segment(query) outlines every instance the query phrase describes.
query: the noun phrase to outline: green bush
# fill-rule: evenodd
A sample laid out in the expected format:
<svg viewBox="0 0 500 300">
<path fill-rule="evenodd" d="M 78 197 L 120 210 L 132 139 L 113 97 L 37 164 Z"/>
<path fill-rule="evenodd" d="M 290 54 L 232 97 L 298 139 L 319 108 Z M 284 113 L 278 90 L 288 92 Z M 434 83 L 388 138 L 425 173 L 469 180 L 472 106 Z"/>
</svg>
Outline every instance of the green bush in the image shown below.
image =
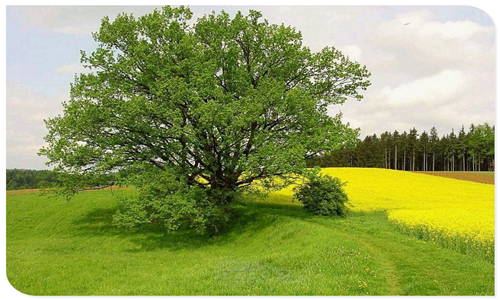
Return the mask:
<svg viewBox="0 0 500 300">
<path fill-rule="evenodd" d="M 312 214 L 326 216 L 330 216 L 334 215 L 341 216 L 345 216 L 347 209 L 345 204 L 349 200 L 343 188 L 344 184 L 339 178 L 328 176 L 315 175 L 310 178 L 302 185 L 297 188 L 294 198 L 303 203 L 305 211 Z"/>
<path fill-rule="evenodd" d="M 122 206 L 118 212 L 114 215 L 114 223 L 120 227 L 129 228 L 160 224 L 164 225 L 167 231 L 175 231 L 183 228 L 186 229 L 190 228 L 195 230 L 199 234 L 207 234 L 211 235 L 218 234 L 225 230 L 230 217 L 229 208 L 227 205 L 218 205 L 209 193 L 210 189 L 194 185 L 188 185 L 184 179 L 174 172 L 167 172 L 156 173 L 152 175 L 143 175 L 148 178 L 148 182 L 139 186 L 139 195 L 135 197 L 131 197 L 122 199 Z"/>
</svg>

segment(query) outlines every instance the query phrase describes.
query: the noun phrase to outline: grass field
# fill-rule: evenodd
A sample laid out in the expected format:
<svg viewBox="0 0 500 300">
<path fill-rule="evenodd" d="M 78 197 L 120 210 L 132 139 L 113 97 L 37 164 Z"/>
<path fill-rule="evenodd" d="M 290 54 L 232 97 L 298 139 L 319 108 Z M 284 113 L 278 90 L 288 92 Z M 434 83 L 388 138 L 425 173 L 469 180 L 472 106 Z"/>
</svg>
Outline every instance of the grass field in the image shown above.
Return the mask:
<svg viewBox="0 0 500 300">
<path fill-rule="evenodd" d="M 456 179 L 476 182 L 490 184 L 494 184 L 495 182 L 494 172 L 443 172 L 437 171 L 439 172 L 414 172 L 420 174 L 425 174 L 439 176 Z"/>
<path fill-rule="evenodd" d="M 123 231 L 111 226 L 112 216 L 118 205 L 117 197 L 135 192 L 131 190 L 114 190 L 114 196 L 108 191 L 83 192 L 69 202 L 61 198 L 39 197 L 37 193 L 7 194 L 7 275 L 12 285 L 21 292 L 33 295 L 494 295 L 494 265 L 481 257 L 463 254 L 402 234 L 382 212 L 353 212 L 348 218 L 333 218 L 313 217 L 302 212 L 300 204 L 291 202 L 288 195 L 276 193 L 265 200 L 241 199 L 235 207 L 239 217 L 234 220 L 231 232 L 212 238 L 196 236 L 189 232 L 166 234 L 160 229 L 145 231 Z M 354 206 L 359 201 L 352 194 Z"/>
</svg>

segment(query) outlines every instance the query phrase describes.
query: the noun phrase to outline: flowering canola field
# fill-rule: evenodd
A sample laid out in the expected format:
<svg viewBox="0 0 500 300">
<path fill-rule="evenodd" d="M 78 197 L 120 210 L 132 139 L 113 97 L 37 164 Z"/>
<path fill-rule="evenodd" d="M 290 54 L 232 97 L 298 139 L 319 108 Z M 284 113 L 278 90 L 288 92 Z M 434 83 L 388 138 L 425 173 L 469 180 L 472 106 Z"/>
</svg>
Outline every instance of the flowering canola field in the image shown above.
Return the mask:
<svg viewBox="0 0 500 300">
<path fill-rule="evenodd" d="M 386 211 L 389 219 L 395 223 L 404 233 L 437 243 L 443 246 L 457 250 L 463 253 L 479 255 L 493 262 L 494 258 L 494 185 L 485 184 L 415 173 L 383 169 L 365 168 L 326 168 L 321 172 L 348 182 L 345 188 L 353 211 Z M 275 193 L 275 196 L 291 196 L 293 191 L 289 188 Z"/>
</svg>

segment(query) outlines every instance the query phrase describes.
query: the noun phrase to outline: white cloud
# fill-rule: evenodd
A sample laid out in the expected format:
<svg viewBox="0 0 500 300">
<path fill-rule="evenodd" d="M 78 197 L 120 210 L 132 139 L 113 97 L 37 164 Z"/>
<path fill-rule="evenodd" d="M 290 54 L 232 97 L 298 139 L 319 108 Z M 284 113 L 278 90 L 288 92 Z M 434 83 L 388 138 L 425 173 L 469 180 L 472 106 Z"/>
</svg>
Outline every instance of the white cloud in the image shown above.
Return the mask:
<svg viewBox="0 0 500 300">
<path fill-rule="evenodd" d="M 88 69 L 86 69 L 79 63 L 75 63 L 71 64 L 66 64 L 61 66 L 56 69 L 56 72 L 61 73 L 73 73 L 71 74 L 78 73 L 83 73 L 88 71 Z"/>
<path fill-rule="evenodd" d="M 67 26 L 53 28 L 54 32 L 66 34 L 77 35 L 89 35 L 90 33 L 98 31 L 99 27 L 99 23 L 95 24 L 94 25 L 94 26 L 85 25 L 77 26 Z"/>
<path fill-rule="evenodd" d="M 434 15 L 431 11 L 424 9 L 401 14 L 392 20 L 380 24 L 379 30 L 387 36 L 397 37 L 399 36 L 403 36 L 409 40 L 414 38 L 437 37 L 447 39 L 458 39 L 463 41 L 468 39 L 477 34 L 481 34 L 494 35 L 494 26 L 482 26 L 469 20 L 463 20 L 442 22 L 434 21 L 433 19 Z"/>
<path fill-rule="evenodd" d="M 416 27 L 421 25 L 428 21 L 432 17 L 432 12 L 427 9 L 419 9 L 421 10 L 416 10 L 399 14 L 391 21 L 384 23 L 389 24 L 396 25 L 398 24 L 403 26 Z M 398 29 L 398 27 L 393 27 L 394 29 Z M 384 26 L 384 24 L 381 25 Z"/>
<path fill-rule="evenodd" d="M 455 70 L 446 70 L 433 76 L 416 80 L 408 83 L 404 83 L 394 88 L 386 87 L 374 92 L 377 98 L 385 102 L 385 104 L 392 106 L 401 106 L 417 104 L 420 105 L 437 105 L 451 101 L 462 91 L 467 78 L 461 71 Z"/>
<path fill-rule="evenodd" d="M 42 121 L 52 116 L 50 116 L 46 113 L 36 113 L 36 114 L 28 116 L 29 121 L 30 120 L 37 121 Z"/>
<path fill-rule="evenodd" d="M 38 111 L 42 110 L 46 107 L 47 103 L 36 96 L 36 92 L 32 89 L 30 87 L 22 86 L 18 83 L 8 81 L 6 87 L 6 91 L 7 113 L 16 114 L 20 113 L 24 115 L 26 111 Z"/>
<path fill-rule="evenodd" d="M 481 67 L 487 68 L 494 65 L 494 26 L 482 26 L 469 20 L 441 22 L 432 20 L 433 14 L 426 10 L 422 10 L 400 15 L 393 20 L 385 21 L 373 30 L 369 38 L 374 47 L 381 51 L 391 53 L 394 57 L 394 63 L 389 68 L 415 76 L 429 76 L 447 69 L 467 69 Z"/>
<path fill-rule="evenodd" d="M 7 142 L 6 146 L 7 168 L 29 168 L 42 169 L 46 168 L 45 163 L 46 159 L 37 155 L 39 149 L 44 143 L 43 137 L 47 134 L 47 130 L 43 121 L 43 119 L 56 115 L 62 111 L 61 102 L 69 97 L 66 93 L 53 96 L 49 95 L 41 95 L 29 86 L 7 80 L 6 115 L 6 134 Z"/>
<path fill-rule="evenodd" d="M 479 25 L 468 20 L 462 20 L 464 21 L 446 22 L 447 23 L 432 22 L 424 23 L 418 30 L 419 35 L 424 36 L 437 36 L 441 38 L 450 39 L 458 39 L 462 41 L 465 41 L 478 34 L 494 35 L 494 27 L 483 27 Z"/>
<path fill-rule="evenodd" d="M 54 32 L 72 35 L 87 35 L 99 29 L 102 17 L 108 16 L 112 19 L 122 12 L 132 13 L 137 16 L 150 12 L 155 8 L 152 6 L 106 6 L 102 5 L 98 6 L 60 6 L 54 5 L 52 6 L 14 6 L 10 8 L 10 13 L 19 17 L 24 23 L 34 27 L 42 28 L 50 30 Z"/>
<path fill-rule="evenodd" d="M 340 110 L 344 113 L 344 120 L 361 129 L 361 137 L 375 133 L 379 134 L 385 131 L 406 131 L 415 126 L 419 131 L 428 130 L 435 125 L 440 133 L 449 132 L 453 127 L 457 131 L 463 124 L 467 127 L 472 123 L 495 122 L 495 58 L 494 27 L 479 24 L 466 19 L 455 21 L 446 20 L 441 14 L 439 22 L 434 10 L 416 9 L 412 11 L 400 14 L 388 19 L 382 20 L 376 26 L 364 26 L 365 33 L 364 38 L 355 43 L 362 51 L 360 62 L 365 65 L 372 74 L 371 80 L 372 86 L 364 92 L 365 98 L 361 102 L 349 101 L 344 105 L 332 107 L 330 111 L 334 113 Z"/>
<path fill-rule="evenodd" d="M 339 49 L 342 53 L 348 56 L 350 60 L 355 61 L 361 61 L 363 51 L 361 49 L 358 45 L 344 45 L 337 48 Z"/>
</svg>

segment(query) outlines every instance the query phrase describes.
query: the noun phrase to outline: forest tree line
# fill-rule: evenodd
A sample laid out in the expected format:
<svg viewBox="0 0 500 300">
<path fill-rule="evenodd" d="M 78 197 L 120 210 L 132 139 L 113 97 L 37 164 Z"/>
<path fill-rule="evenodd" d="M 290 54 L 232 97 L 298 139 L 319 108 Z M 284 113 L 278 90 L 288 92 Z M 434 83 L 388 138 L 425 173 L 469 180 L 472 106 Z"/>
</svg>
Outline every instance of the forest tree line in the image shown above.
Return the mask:
<svg viewBox="0 0 500 300">
<path fill-rule="evenodd" d="M 58 174 L 53 171 L 49 170 L 14 169 L 6 169 L 6 186 L 7 190 L 37 189 L 56 187 L 65 180 L 61 178 L 61 174 Z M 90 190 L 101 189 L 109 186 L 114 185 L 116 177 L 115 173 L 104 175 L 90 175 L 91 179 L 86 178 L 90 184 L 81 186 L 79 190 Z"/>
<path fill-rule="evenodd" d="M 357 145 L 342 148 L 336 151 L 312 158 L 308 162 L 308 166 L 333 167 L 357 167 L 382 168 L 411 171 L 494 171 L 494 126 L 485 123 L 480 125 L 470 125 L 467 131 L 463 125 L 457 134 L 452 128 L 451 132 L 440 137 L 435 127 L 428 132 L 424 131 L 420 133 L 414 128 L 406 132 L 384 132 L 379 137 L 375 134 L 358 141 Z"/>
<path fill-rule="evenodd" d="M 6 169 L 6 190 L 31 189 L 35 189 L 47 187 L 57 182 L 56 176 L 52 171 L 46 170 L 40 170 L 18 169 Z"/>
</svg>

